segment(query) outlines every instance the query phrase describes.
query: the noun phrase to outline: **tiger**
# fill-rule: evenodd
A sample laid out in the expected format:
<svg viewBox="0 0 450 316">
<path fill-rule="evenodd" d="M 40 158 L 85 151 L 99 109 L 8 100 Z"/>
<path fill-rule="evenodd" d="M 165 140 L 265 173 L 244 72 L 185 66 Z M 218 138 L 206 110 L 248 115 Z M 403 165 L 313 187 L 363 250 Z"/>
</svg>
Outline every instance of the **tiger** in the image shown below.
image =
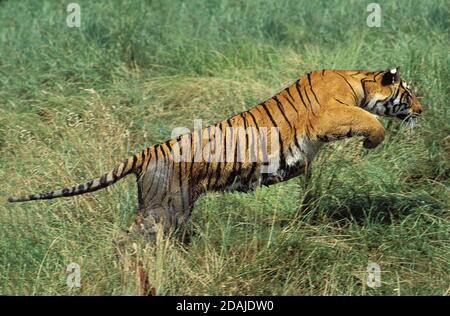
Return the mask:
<svg viewBox="0 0 450 316">
<path fill-rule="evenodd" d="M 372 149 L 381 144 L 385 137 L 385 130 L 378 117 L 382 116 L 396 118 L 413 126 L 422 111 L 422 106 L 408 84 L 400 78 L 400 69 L 396 68 L 379 71 L 349 70 L 316 70 L 306 74 L 270 98 L 243 112 L 209 126 L 170 139 L 146 148 L 125 160 L 108 173 L 85 183 L 49 192 L 8 198 L 8 202 L 18 202 L 76 196 L 106 188 L 130 174 L 135 174 L 137 183 L 137 213 L 133 228 L 143 234 L 155 233 L 159 229 L 166 231 L 176 229 L 186 224 L 192 213 L 196 200 L 207 191 L 225 192 L 229 191 L 250 192 L 263 185 L 268 186 L 285 181 L 306 173 L 322 145 L 342 138 L 363 137 L 363 148 Z"/>
</svg>

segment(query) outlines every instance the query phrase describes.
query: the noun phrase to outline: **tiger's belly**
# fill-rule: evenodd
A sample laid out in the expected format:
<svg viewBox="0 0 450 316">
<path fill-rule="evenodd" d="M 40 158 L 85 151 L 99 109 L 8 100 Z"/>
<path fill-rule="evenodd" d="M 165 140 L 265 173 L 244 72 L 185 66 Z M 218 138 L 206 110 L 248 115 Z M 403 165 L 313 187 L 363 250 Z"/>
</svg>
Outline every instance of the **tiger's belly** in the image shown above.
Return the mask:
<svg viewBox="0 0 450 316">
<path fill-rule="evenodd" d="M 269 185 L 281 182 L 286 181 L 303 173 L 312 162 L 318 151 L 322 143 L 315 141 L 311 141 L 305 137 L 296 142 L 292 141 L 288 148 L 284 152 L 284 161 L 280 161 L 279 168 L 274 173 L 263 176 L 262 185 Z"/>
<path fill-rule="evenodd" d="M 255 190 L 259 186 L 263 185 L 267 186 L 281 182 L 286 181 L 303 173 L 308 166 L 310 165 L 317 153 L 322 143 L 303 138 L 299 141 L 295 142 L 293 141 L 281 155 L 278 153 L 270 156 L 268 164 L 260 164 L 252 171 L 235 176 L 233 181 L 229 185 L 222 189 L 225 191 L 232 191 L 247 192 Z"/>
</svg>

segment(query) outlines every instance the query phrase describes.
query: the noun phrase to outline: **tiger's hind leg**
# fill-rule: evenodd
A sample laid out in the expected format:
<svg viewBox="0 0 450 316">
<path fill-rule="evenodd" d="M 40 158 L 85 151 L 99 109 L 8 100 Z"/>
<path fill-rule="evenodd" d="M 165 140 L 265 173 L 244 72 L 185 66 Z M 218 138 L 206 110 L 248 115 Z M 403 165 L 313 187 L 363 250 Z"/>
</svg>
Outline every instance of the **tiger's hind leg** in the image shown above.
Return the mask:
<svg viewBox="0 0 450 316">
<path fill-rule="evenodd" d="M 138 233 L 144 236 L 148 240 L 154 241 L 157 234 L 161 233 L 166 236 L 174 234 L 183 241 L 187 240 L 188 235 L 187 223 L 190 217 L 193 207 L 192 198 L 184 197 L 180 194 L 171 194 L 163 201 L 157 203 L 147 204 L 141 204 L 138 213 L 130 231 L 134 233 Z"/>
<path fill-rule="evenodd" d="M 161 230 L 166 235 L 175 232 L 185 236 L 186 230 L 186 224 L 190 217 L 195 200 L 190 185 L 188 176 L 186 174 L 185 165 L 181 163 L 176 164 L 172 163 L 168 164 L 163 161 L 153 165 L 149 165 L 148 169 L 138 177 L 137 181 L 138 191 L 138 213 L 133 229 L 147 236 L 154 235 Z"/>
<path fill-rule="evenodd" d="M 190 240 L 190 235 L 186 227 L 186 222 L 188 221 L 192 208 L 193 204 L 187 204 L 189 208 L 183 205 L 188 201 L 183 202 L 183 197 L 179 194 L 171 195 L 163 201 L 156 204 L 141 204 L 137 215 L 135 221 L 130 229 L 130 233 L 135 235 L 135 237 L 143 237 L 146 243 L 156 244 L 161 240 L 161 236 L 169 237 L 173 234 L 180 238 L 182 243 L 188 243 Z M 150 285 L 149 277 L 143 259 L 137 262 L 136 272 L 139 277 L 138 281 L 141 287 L 140 291 L 144 295 L 148 295 L 154 291 Z"/>
<path fill-rule="evenodd" d="M 131 261 L 135 263 L 132 269 L 136 270 L 137 282 L 140 287 L 140 294 L 147 295 L 155 290 L 150 285 L 148 274 L 145 267 L 145 257 L 140 256 L 137 250 L 141 250 L 142 241 L 146 244 L 145 249 L 152 249 L 152 245 L 158 242 L 161 236 L 169 236 L 174 233 L 181 237 L 182 241 L 187 241 L 187 236 L 185 228 L 193 207 L 194 200 L 186 182 L 181 181 L 176 177 L 171 177 L 173 170 L 169 169 L 164 169 L 160 161 L 159 167 L 162 169 L 151 168 L 137 178 L 138 196 L 138 211 L 134 221 L 128 231 L 127 240 L 121 244 L 122 262 L 130 261 L 130 256 L 132 257 Z M 176 171 L 176 175 L 181 174 Z"/>
<path fill-rule="evenodd" d="M 193 193 L 191 175 L 192 167 L 192 163 L 183 161 L 179 162 L 175 161 L 170 146 L 163 144 L 161 145 L 155 145 L 149 152 L 149 159 L 143 164 L 142 168 L 137 174 L 138 202 L 138 213 L 129 231 L 130 241 L 135 238 L 142 241 L 142 236 L 151 249 L 153 244 L 157 244 L 161 237 L 169 237 L 173 234 L 181 238 L 182 242 L 189 242 L 189 233 L 186 224 L 190 217 L 196 197 Z M 139 269 L 143 269 L 144 265 L 141 264 Z M 145 274 L 141 274 L 143 278 L 145 281 Z M 145 292 L 145 288 L 141 291 Z M 134 244 L 131 242 L 127 244 Z"/>
<path fill-rule="evenodd" d="M 180 197 L 175 196 L 166 200 L 162 203 L 149 205 L 143 204 L 140 205 L 139 212 L 129 230 L 127 238 L 117 247 L 120 261 L 123 267 L 125 272 L 130 269 L 134 272 L 139 294 L 145 296 L 154 295 L 156 289 L 151 286 L 152 282 L 149 278 L 148 267 L 146 268 L 146 260 L 145 251 L 152 251 L 154 245 L 161 241 L 161 236 L 169 237 L 173 234 L 180 238 L 182 243 L 188 243 L 190 239 L 190 235 L 185 225 L 189 218 L 192 207 L 189 210 L 181 208 Z"/>
</svg>

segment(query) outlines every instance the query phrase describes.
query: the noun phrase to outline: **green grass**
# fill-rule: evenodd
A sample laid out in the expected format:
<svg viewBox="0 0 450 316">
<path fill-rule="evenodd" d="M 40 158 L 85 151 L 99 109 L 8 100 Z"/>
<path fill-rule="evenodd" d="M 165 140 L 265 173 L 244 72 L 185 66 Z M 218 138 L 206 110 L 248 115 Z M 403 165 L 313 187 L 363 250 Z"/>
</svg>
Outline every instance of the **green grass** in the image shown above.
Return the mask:
<svg viewBox="0 0 450 316">
<path fill-rule="evenodd" d="M 67 28 L 65 5 L 56 1 L 7 1 L 0 2 L 0 197 L 37 192 L 81 182 L 104 173 L 133 152 L 169 138 L 174 127 L 185 126 L 192 129 L 194 118 L 211 124 L 243 110 L 268 97 L 308 71 L 325 68 L 378 70 L 400 65 L 403 78 L 419 89 L 425 111 L 419 125 L 411 132 L 396 122 L 384 120 L 388 135 L 381 147 L 371 151 L 364 150 L 359 139 L 340 141 L 325 147 L 315 161 L 310 183 L 302 177 L 248 194 L 207 194 L 197 204 L 190 224 L 197 231 L 188 249 L 171 240 L 160 240 L 155 244 L 138 243 L 138 255 L 145 259 L 152 284 L 160 295 L 207 294 L 304 295 L 450 295 L 450 228 L 449 178 L 450 170 L 449 81 L 449 1 L 382 1 L 382 28 L 366 27 L 366 3 L 359 1 L 205 1 L 77 1 L 81 6 L 81 28 Z M 106 190 L 74 198 L 21 204 L 0 204 L 0 295 L 137 295 L 137 278 L 129 262 L 121 266 L 113 243 L 132 222 L 136 203 L 136 185 L 131 177 Z M 66 266 L 72 261 L 81 265 L 82 289 L 69 290 L 66 284 Z M 373 289 L 366 286 L 366 268 L 369 260 L 380 264 L 382 287 Z M 298 213 L 308 191 L 308 208 Z"/>
</svg>

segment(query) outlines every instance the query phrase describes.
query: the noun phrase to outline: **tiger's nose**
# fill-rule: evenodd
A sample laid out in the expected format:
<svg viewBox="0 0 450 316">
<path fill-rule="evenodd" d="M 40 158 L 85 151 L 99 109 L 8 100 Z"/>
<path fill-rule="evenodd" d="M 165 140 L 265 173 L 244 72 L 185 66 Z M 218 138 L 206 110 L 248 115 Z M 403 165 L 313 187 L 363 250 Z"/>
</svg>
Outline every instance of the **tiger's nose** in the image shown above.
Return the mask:
<svg viewBox="0 0 450 316">
<path fill-rule="evenodd" d="M 411 108 L 413 116 L 414 115 L 419 115 L 421 114 L 423 110 L 421 106 L 419 105 L 415 105 L 417 106 L 414 106 Z"/>
</svg>

